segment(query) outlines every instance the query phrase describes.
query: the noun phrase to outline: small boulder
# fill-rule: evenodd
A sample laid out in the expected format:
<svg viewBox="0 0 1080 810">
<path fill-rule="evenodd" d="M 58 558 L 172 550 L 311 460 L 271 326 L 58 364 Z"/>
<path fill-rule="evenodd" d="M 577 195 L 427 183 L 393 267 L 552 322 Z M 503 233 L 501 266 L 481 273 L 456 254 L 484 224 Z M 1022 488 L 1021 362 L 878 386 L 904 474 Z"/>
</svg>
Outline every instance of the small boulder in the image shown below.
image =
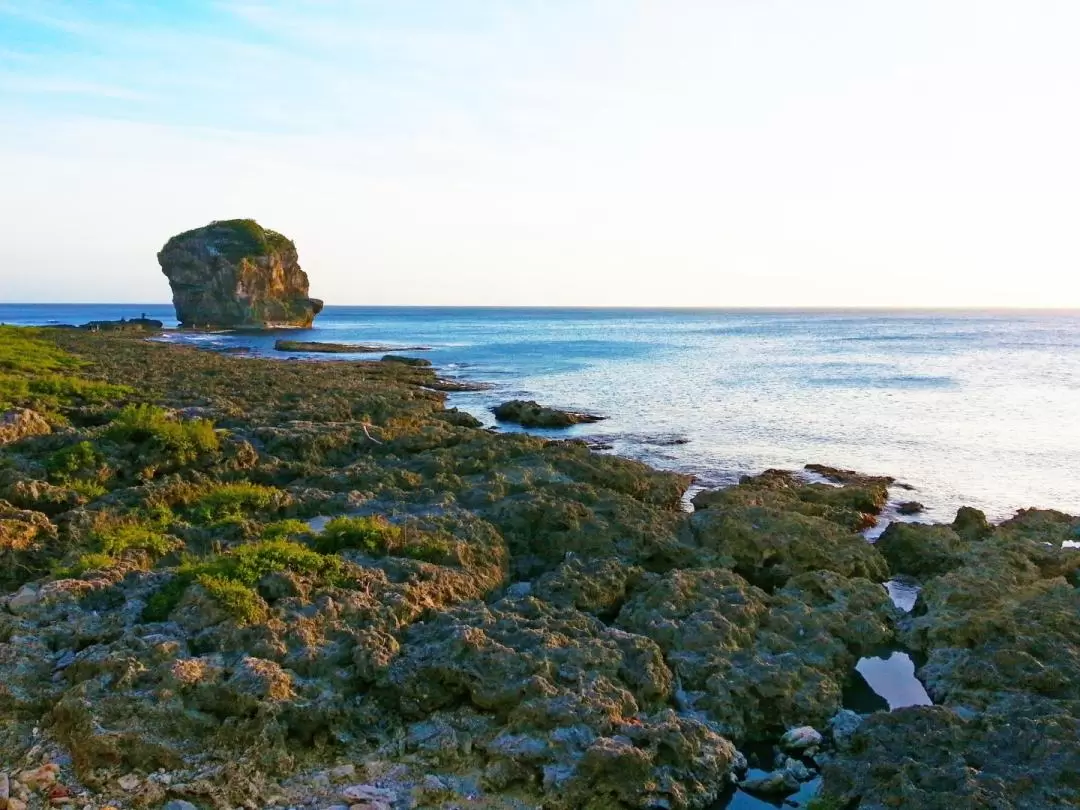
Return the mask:
<svg viewBox="0 0 1080 810">
<path fill-rule="evenodd" d="M 801 751 L 821 745 L 823 738 L 820 732 L 810 726 L 803 726 L 790 729 L 784 734 L 779 743 L 781 748 L 791 751 Z"/>
<path fill-rule="evenodd" d="M 17 615 L 24 613 L 31 607 L 39 601 L 40 597 L 38 589 L 34 585 L 28 584 L 22 587 L 13 595 L 8 600 L 8 609 L 13 613 Z"/>
<path fill-rule="evenodd" d="M 605 418 L 594 414 L 561 410 L 542 406 L 535 401 L 511 400 L 492 409 L 497 421 L 517 423 L 524 427 L 545 428 L 566 428 L 577 424 L 598 422 Z"/>
<path fill-rule="evenodd" d="M 51 427 L 39 413 L 30 409 L 23 408 L 6 411 L 0 415 L 0 445 L 9 444 L 30 436 L 47 435 L 52 432 Z"/>
</svg>

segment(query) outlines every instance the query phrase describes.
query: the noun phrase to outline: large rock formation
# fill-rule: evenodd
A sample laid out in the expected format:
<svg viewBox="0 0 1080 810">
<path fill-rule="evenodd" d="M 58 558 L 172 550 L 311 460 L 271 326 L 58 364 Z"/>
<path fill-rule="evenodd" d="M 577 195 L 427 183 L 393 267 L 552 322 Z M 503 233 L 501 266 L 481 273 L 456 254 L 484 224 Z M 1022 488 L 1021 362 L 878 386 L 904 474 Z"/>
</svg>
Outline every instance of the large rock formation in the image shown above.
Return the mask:
<svg viewBox="0 0 1080 810">
<path fill-rule="evenodd" d="M 283 235 L 261 227 L 253 219 L 219 221 L 172 237 L 158 254 L 158 261 L 171 286 L 178 321 L 184 327 L 309 327 L 323 306 L 323 302 L 309 297 L 309 282 L 306 273 L 300 268 L 294 243 Z"/>
</svg>

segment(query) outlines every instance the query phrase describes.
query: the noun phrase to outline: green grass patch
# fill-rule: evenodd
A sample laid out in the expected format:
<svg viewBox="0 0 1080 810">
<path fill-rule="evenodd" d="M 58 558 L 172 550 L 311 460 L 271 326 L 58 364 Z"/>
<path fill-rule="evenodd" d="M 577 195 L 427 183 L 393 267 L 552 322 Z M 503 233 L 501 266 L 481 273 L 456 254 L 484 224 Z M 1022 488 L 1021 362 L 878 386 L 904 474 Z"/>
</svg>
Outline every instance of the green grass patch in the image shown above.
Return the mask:
<svg viewBox="0 0 1080 810">
<path fill-rule="evenodd" d="M 82 361 L 49 341 L 42 339 L 43 330 L 29 327 L 0 326 L 0 369 L 35 374 L 65 370 L 74 370 L 86 364 Z"/>
<path fill-rule="evenodd" d="M 45 330 L 25 327 L 0 326 L 0 407 L 27 407 L 47 412 L 75 404 L 108 402 L 131 393 L 131 389 L 126 386 L 114 385 L 70 375 L 87 364 L 44 338 Z"/>
<path fill-rule="evenodd" d="M 155 525 L 135 518 L 101 519 L 90 534 L 90 540 L 97 551 L 113 556 L 118 556 L 127 551 L 143 551 L 155 558 L 162 557 L 178 549 L 179 541 L 163 532 Z"/>
<path fill-rule="evenodd" d="M 261 531 L 262 539 L 270 541 L 275 540 L 286 540 L 298 538 L 308 538 L 313 537 L 315 533 L 310 526 L 301 520 L 293 519 L 287 519 L 270 523 L 264 526 Z"/>
<path fill-rule="evenodd" d="M 127 405 L 106 429 L 106 436 L 116 442 L 146 446 L 160 453 L 168 462 L 179 465 L 190 464 L 202 456 L 217 452 L 221 445 L 212 421 L 203 419 L 182 421 L 172 418 L 166 410 L 158 406 L 147 404 Z"/>
<path fill-rule="evenodd" d="M 346 549 L 356 549 L 369 554 L 378 555 L 387 553 L 400 532 L 398 528 L 388 523 L 385 518 L 375 516 L 365 517 L 339 517 L 328 522 L 322 533 L 317 536 L 314 541 L 315 548 L 324 553 L 334 553 Z"/>
<path fill-rule="evenodd" d="M 315 536 L 313 542 L 316 549 L 327 554 L 349 549 L 357 550 L 373 556 L 398 556 L 435 563 L 443 563 L 452 557 L 454 542 L 445 536 L 418 531 L 407 526 L 395 526 L 379 515 L 359 517 L 340 517 L 328 522 L 322 533 Z"/>
<path fill-rule="evenodd" d="M 282 491 L 276 488 L 245 481 L 215 485 L 201 492 L 189 507 L 189 513 L 194 519 L 207 524 L 230 523 L 241 522 L 256 514 L 277 510 L 285 495 Z"/>
<path fill-rule="evenodd" d="M 104 491 L 100 484 L 109 475 L 105 456 L 88 441 L 82 441 L 56 451 L 46 461 L 46 467 L 50 481 L 60 484 L 66 484 L 74 489 L 76 482 L 96 483 Z"/>
<path fill-rule="evenodd" d="M 240 625 L 252 624 L 264 621 L 268 618 L 269 608 L 265 600 L 251 587 L 235 581 L 202 573 L 196 580 L 218 604 L 226 612 Z"/>
<path fill-rule="evenodd" d="M 91 571 L 107 569 L 118 562 L 116 558 L 108 554 L 96 552 L 90 552 L 78 556 L 75 561 L 67 564 L 57 563 L 52 570 L 52 575 L 58 579 L 78 578 Z"/>
<path fill-rule="evenodd" d="M 144 619 L 148 621 L 164 621 L 180 601 L 189 585 L 204 578 L 225 582 L 250 590 L 267 574 L 287 571 L 304 576 L 325 585 L 340 585 L 346 582 L 346 563 L 338 557 L 319 553 L 299 543 L 286 540 L 271 540 L 238 547 L 232 551 L 204 559 L 185 561 L 179 568 L 175 577 L 151 597 L 144 612 Z M 234 587 L 232 594 L 239 593 Z"/>
</svg>

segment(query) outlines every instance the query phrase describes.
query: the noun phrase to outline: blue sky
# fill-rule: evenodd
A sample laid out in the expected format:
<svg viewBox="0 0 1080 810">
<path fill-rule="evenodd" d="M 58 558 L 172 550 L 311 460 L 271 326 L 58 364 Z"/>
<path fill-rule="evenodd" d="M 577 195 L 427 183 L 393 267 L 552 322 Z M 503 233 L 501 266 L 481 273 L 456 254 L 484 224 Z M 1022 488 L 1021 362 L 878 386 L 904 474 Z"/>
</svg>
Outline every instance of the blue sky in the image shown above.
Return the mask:
<svg viewBox="0 0 1080 810">
<path fill-rule="evenodd" d="M 0 0 L 0 212 L 7 254 L 0 277 L 0 300 L 164 301 L 170 296 L 154 255 L 170 234 L 216 219 L 249 215 L 295 239 L 316 293 L 332 303 L 845 306 L 1080 306 L 1080 243 L 1073 235 L 1080 213 L 1079 2 L 1036 0 L 912 0 L 889 2 L 770 0 L 576 0 L 197 1 Z"/>
</svg>

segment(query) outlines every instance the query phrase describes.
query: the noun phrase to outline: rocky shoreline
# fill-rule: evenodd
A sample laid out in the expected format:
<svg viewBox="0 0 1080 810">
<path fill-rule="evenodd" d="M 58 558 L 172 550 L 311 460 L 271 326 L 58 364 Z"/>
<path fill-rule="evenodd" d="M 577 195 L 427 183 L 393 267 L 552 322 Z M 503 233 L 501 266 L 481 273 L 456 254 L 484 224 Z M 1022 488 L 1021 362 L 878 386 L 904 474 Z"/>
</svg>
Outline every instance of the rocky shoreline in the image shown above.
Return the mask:
<svg viewBox="0 0 1080 810">
<path fill-rule="evenodd" d="M 730 488 L 698 493 L 693 514 L 680 508 L 690 478 L 591 451 L 585 443 L 487 431 L 470 415 L 448 408 L 432 368 L 395 361 L 288 362 L 235 357 L 113 333 L 1 328 L 0 338 L 0 556 L 0 807 L 113 807 L 606 808 L 710 808 L 741 787 L 774 797 L 821 789 L 807 808 L 1040 808 L 1077 806 L 1080 797 L 1080 519 L 1044 510 L 1027 510 L 995 527 L 971 509 L 948 525 L 894 524 L 872 545 L 861 534 L 886 508 L 891 481 L 817 466 L 813 482 L 795 471 L 767 471 Z M 861 658 L 889 648 L 911 650 L 933 704 L 858 715 L 844 705 Z M 884 585 L 900 574 L 920 584 L 911 613 L 898 609 Z"/>
</svg>

